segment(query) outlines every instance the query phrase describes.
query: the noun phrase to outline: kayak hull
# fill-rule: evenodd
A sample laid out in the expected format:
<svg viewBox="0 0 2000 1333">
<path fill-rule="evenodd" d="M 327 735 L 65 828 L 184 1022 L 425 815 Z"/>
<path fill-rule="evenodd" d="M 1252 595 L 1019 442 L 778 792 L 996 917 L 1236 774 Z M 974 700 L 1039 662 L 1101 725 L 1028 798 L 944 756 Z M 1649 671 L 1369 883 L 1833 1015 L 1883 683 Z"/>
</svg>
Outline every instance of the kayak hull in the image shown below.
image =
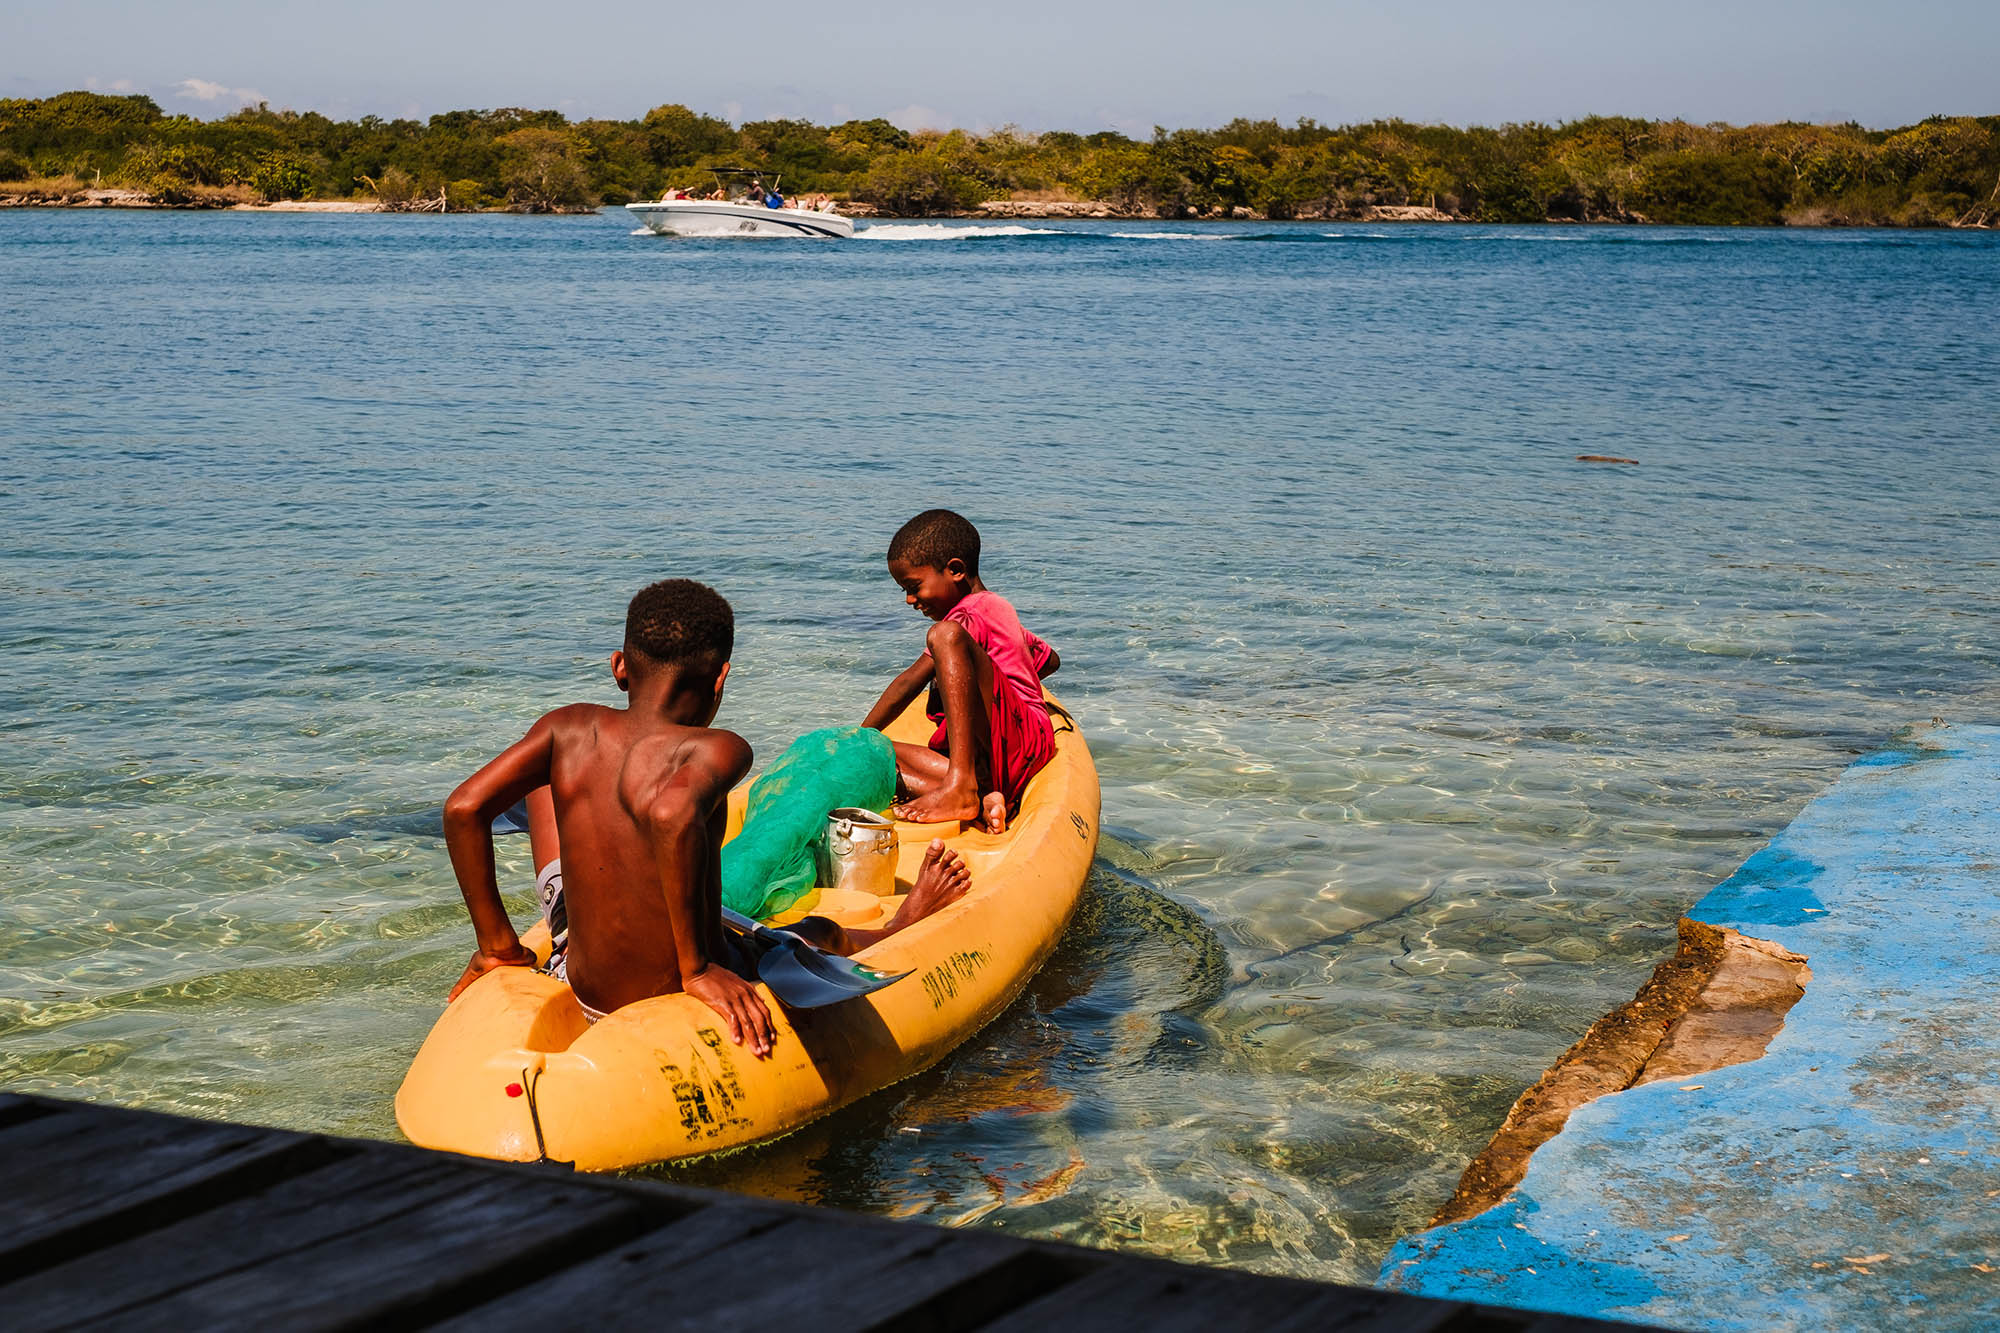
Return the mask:
<svg viewBox="0 0 2000 1333">
<path fill-rule="evenodd" d="M 567 1162 L 585 1170 L 610 1170 L 721 1152 L 777 1137 L 932 1065 L 999 1014 L 1033 976 L 1059 940 L 1077 905 L 1096 846 L 1101 801 L 1097 776 L 1083 737 L 1058 709 L 1056 755 L 1031 784 L 1009 833 L 998 836 L 951 826 L 899 825 L 899 881 L 906 888 L 931 836 L 943 836 L 968 862 L 974 886 L 961 901 L 856 955 L 860 962 L 911 976 L 870 995 L 819 1009 L 787 1010 L 760 984 L 778 1036 L 765 1061 L 734 1045 L 713 1011 L 685 994 L 661 996 L 621 1008 L 592 1026 L 563 982 L 524 968 L 500 968 L 481 977 L 446 1008 L 418 1053 L 395 1099 L 398 1124 L 420 1146 L 506 1160 Z M 893 738 L 923 743 L 929 726 L 917 707 L 889 730 Z M 865 905 L 885 918 L 897 899 Z"/>
</svg>

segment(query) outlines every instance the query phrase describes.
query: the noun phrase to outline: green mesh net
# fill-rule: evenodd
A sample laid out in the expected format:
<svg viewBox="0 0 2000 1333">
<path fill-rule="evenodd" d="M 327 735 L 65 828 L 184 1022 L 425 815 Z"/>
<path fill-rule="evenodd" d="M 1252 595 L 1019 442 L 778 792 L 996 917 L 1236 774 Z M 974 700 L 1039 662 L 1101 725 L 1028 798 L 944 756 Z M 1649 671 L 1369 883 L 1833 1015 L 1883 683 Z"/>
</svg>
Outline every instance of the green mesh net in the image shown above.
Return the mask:
<svg viewBox="0 0 2000 1333">
<path fill-rule="evenodd" d="M 896 775 L 893 745 L 882 733 L 869 727 L 819 729 L 799 737 L 749 789 L 744 826 L 721 851 L 722 898 L 727 907 L 753 917 L 765 917 L 784 911 L 815 886 L 815 868 L 812 847 L 832 810 L 848 806 L 883 811 L 893 799 Z"/>
</svg>

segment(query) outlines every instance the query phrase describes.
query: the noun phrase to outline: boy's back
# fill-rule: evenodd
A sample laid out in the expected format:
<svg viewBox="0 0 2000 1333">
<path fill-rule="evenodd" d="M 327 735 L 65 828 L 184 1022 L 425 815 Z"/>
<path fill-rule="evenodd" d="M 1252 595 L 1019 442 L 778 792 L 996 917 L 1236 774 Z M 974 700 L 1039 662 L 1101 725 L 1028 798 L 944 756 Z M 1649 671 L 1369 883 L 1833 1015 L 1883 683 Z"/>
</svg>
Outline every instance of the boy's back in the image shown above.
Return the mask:
<svg viewBox="0 0 2000 1333">
<path fill-rule="evenodd" d="M 566 976 L 581 1002 L 604 1013 L 638 1000 L 683 989 L 670 893 L 663 893 L 651 815 L 678 792 L 728 791 L 749 765 L 749 746 L 732 732 L 649 720 L 628 711 L 583 704 L 550 713 L 550 779 L 562 852 L 562 870 L 569 925 Z M 691 907 L 711 958 L 728 945 L 720 919 L 717 857 L 711 853 L 696 860 Z M 726 801 L 714 801 L 698 812 L 706 848 L 719 850 L 725 833 Z"/>
<path fill-rule="evenodd" d="M 569 930 L 563 971 L 580 1004 L 595 1016 L 653 996 L 684 990 L 722 1015 L 734 1039 L 765 1055 L 773 1035 L 769 1011 L 739 969 L 747 967 L 721 923 L 719 858 L 729 790 L 748 772 L 752 751 L 739 736 L 710 726 L 719 707 L 733 641 L 733 612 L 713 590 L 687 580 L 667 580 L 640 591 L 629 608 L 624 646 L 611 656 L 611 673 L 630 701 L 623 711 L 582 703 L 548 713 L 522 738 L 461 785 L 446 803 L 444 831 L 479 945 L 452 995 L 492 968 L 532 963 L 500 901 L 493 863 L 490 819 L 539 787 L 551 788 L 560 859 L 541 873 L 556 876 Z"/>
</svg>

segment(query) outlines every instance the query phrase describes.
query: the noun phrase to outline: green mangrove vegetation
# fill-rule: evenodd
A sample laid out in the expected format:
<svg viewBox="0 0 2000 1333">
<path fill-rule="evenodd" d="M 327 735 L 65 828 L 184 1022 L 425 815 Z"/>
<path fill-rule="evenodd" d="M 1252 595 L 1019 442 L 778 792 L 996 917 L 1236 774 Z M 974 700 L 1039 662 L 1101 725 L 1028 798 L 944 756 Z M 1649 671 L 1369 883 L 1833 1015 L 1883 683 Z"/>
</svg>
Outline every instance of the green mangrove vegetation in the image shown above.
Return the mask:
<svg viewBox="0 0 2000 1333">
<path fill-rule="evenodd" d="M 781 178 L 787 193 L 818 192 L 899 216 L 965 213 L 1003 199 L 1042 205 L 1082 201 L 1130 216 L 1313 218 L 1355 216 L 1388 206 L 1480 222 L 1643 221 L 1683 224 L 1993 225 L 2000 222 L 2000 117 L 1936 117 L 1897 130 L 1796 123 L 1743 126 L 1596 116 L 1564 124 L 1458 128 L 1387 120 L 1347 126 L 1238 120 L 1216 129 L 1157 129 L 1144 140 L 1119 133 L 906 131 L 880 118 L 823 126 L 796 119 L 732 123 L 670 103 L 634 120 L 570 120 L 551 110 L 454 111 L 419 120 L 366 117 L 351 121 L 257 105 L 211 121 L 165 114 L 150 98 L 75 91 L 41 99 L 0 100 L 0 202 L 84 202 L 86 190 L 120 188 L 164 204 L 208 205 L 288 199 L 363 199 L 394 208 L 576 210 L 655 197 L 668 186 L 710 190 L 718 167 L 749 167 Z"/>
</svg>

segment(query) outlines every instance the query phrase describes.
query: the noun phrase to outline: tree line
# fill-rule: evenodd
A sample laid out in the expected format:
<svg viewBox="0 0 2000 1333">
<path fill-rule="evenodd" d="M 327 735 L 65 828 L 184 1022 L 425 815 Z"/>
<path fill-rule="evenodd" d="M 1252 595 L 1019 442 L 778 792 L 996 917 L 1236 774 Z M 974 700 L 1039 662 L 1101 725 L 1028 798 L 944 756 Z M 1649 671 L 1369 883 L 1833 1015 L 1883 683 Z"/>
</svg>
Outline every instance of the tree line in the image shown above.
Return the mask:
<svg viewBox="0 0 2000 1333">
<path fill-rule="evenodd" d="M 669 187 L 708 191 L 726 168 L 753 168 L 791 192 L 821 192 L 901 216 L 961 213 L 998 199 L 1101 201 L 1120 213 L 1169 217 L 1343 218 L 1384 206 L 1416 206 L 1477 222 L 1642 221 L 1677 224 L 1993 225 L 2000 222 L 2000 117 L 1935 117 L 1895 130 L 1796 123 L 1736 126 L 1614 117 L 1463 128 L 1388 120 L 1345 126 L 1238 119 L 1216 129 L 1157 129 L 1144 140 L 1119 133 L 906 131 L 880 118 L 823 126 L 797 119 L 732 123 L 670 103 L 635 120 L 569 119 L 554 110 L 463 110 L 417 119 L 333 120 L 321 114 L 252 106 L 214 120 L 167 115 L 148 97 L 75 91 L 41 99 L 0 99 L 0 192 L 15 198 L 57 197 L 99 184 L 139 190 L 166 204 L 371 197 L 392 208 L 433 200 L 453 210 L 570 211 L 653 198 Z"/>
</svg>

